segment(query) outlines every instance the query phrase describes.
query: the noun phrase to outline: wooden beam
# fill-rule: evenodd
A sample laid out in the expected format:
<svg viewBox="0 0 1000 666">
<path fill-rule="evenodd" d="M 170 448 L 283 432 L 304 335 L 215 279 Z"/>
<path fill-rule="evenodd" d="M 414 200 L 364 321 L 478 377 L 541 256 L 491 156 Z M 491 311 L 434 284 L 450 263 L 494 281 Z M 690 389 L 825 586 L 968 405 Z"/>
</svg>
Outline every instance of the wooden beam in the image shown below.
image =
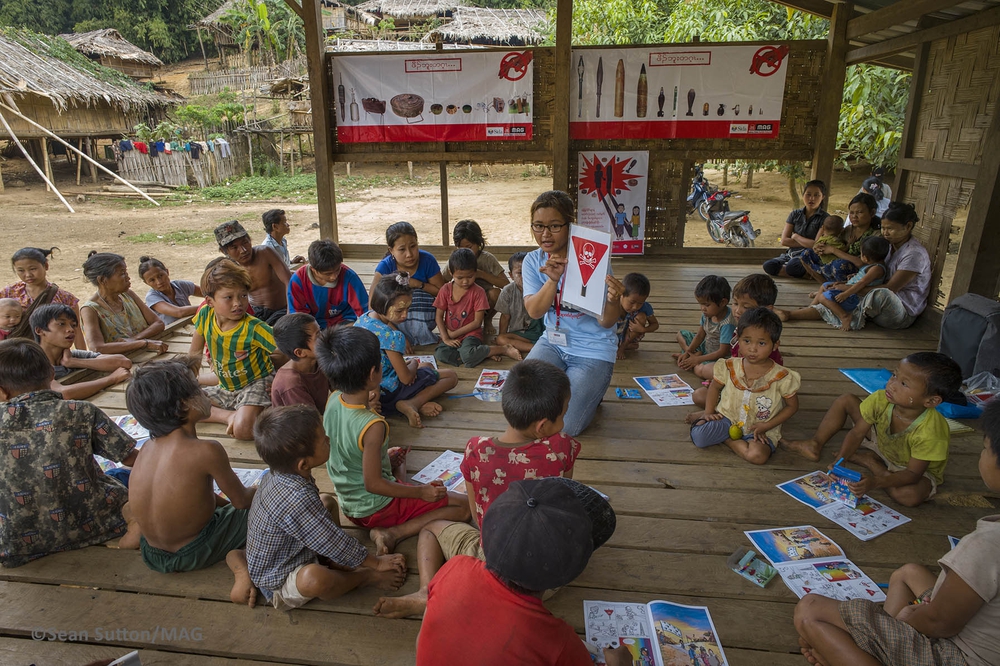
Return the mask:
<svg viewBox="0 0 1000 666">
<path fill-rule="evenodd" d="M 977 29 L 992 26 L 1000 23 L 1000 7 L 995 7 L 960 19 L 943 23 L 934 27 L 923 30 L 919 30 L 909 34 L 848 51 L 846 61 L 848 65 L 871 61 L 887 55 L 894 54 L 911 49 L 920 44 L 937 40 L 968 32 Z"/>
<path fill-rule="evenodd" d="M 933 174 L 942 176 L 973 180 L 977 179 L 979 171 L 979 165 L 919 158 L 908 157 L 899 160 L 899 165 L 907 171 Z"/>
<path fill-rule="evenodd" d="M 919 46 L 915 58 L 904 121 L 904 125 L 899 152 L 899 162 L 892 190 L 896 198 L 901 199 L 905 182 L 906 167 L 905 162 L 909 157 L 915 138 L 917 125 L 916 119 L 920 109 L 923 96 L 926 89 L 927 63 L 930 46 L 929 42 Z"/>
<path fill-rule="evenodd" d="M 447 152 L 436 150 L 432 152 L 407 152 L 403 153 L 387 152 L 338 152 L 331 155 L 332 161 L 339 163 L 400 164 L 407 162 L 422 163 L 434 163 L 443 161 L 453 163 L 521 164 L 526 163 L 545 163 L 553 157 L 549 151 L 503 152 L 467 151 Z M 755 147 L 747 149 L 737 146 L 725 151 L 724 157 L 731 159 L 805 161 L 811 159 L 813 154 L 808 148 L 776 149 Z M 701 160 L 707 155 L 704 149 L 694 150 L 659 148 L 653 143 L 648 150 L 656 154 L 658 158 L 682 160 L 686 159 Z M 667 145 L 670 141 L 663 141 L 659 145 Z M 717 155 L 722 160 L 721 153 Z"/>
<path fill-rule="evenodd" d="M 892 4 L 853 19 L 848 22 L 847 35 L 849 39 L 913 21 L 925 15 L 960 4 L 964 0 L 898 0 Z"/>
<path fill-rule="evenodd" d="M 853 3 L 848 2 L 835 5 L 831 19 L 824 75 L 824 84 L 821 90 L 812 164 L 812 179 L 820 179 L 829 185 L 832 181 L 833 165 L 839 120 L 846 74 L 845 57 L 848 45 L 846 30 L 848 20 L 853 11 Z"/>
<path fill-rule="evenodd" d="M 285 4 L 297 14 L 299 18 L 304 20 L 304 11 L 303 6 L 299 4 L 296 0 L 285 0 Z"/>
<path fill-rule="evenodd" d="M 570 96 L 572 46 L 572 22 L 573 0 L 557 0 L 555 59 L 555 75 L 554 106 L 552 132 L 553 189 L 567 191 L 569 187 L 570 153 L 569 140 Z"/>
<path fill-rule="evenodd" d="M 321 238 L 337 241 L 339 237 L 336 213 L 336 202 L 332 154 L 333 131 L 331 78 L 328 74 L 328 63 L 325 46 L 325 36 L 322 24 L 320 0 L 302 0 L 302 5 L 312 111 L 319 222 Z"/>
<path fill-rule="evenodd" d="M 914 67 L 914 57 L 906 54 L 898 54 L 872 60 L 872 64 L 878 65 L 883 67 L 905 71 L 912 71 Z"/>
<path fill-rule="evenodd" d="M 451 238 L 449 215 L 448 184 L 447 163 L 442 161 L 439 165 L 440 185 L 442 246 L 449 246 Z"/>
<path fill-rule="evenodd" d="M 1000 109 L 995 107 L 991 123 L 985 135 L 979 174 L 971 200 L 950 295 L 950 300 L 970 291 L 992 299 L 997 297 L 1000 286 L 1000 235 L 997 231 L 997 223 L 1000 218 Z"/>
</svg>

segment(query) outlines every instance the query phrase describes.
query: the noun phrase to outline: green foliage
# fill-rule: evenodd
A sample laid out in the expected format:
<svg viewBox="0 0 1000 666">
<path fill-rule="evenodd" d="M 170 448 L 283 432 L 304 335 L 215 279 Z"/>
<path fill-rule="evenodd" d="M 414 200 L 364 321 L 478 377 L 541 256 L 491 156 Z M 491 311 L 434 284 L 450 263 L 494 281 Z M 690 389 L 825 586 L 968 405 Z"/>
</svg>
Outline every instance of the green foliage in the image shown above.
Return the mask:
<svg viewBox="0 0 1000 666">
<path fill-rule="evenodd" d="M 204 245 L 215 241 L 214 235 L 212 231 L 179 230 L 160 234 L 154 233 L 143 233 L 130 236 L 126 236 L 124 240 L 131 243 L 163 243 L 173 245 Z"/>
<path fill-rule="evenodd" d="M 285 4 L 284 0 L 238 0 L 219 20 L 232 28 L 235 41 L 240 44 L 244 52 L 255 55 L 260 62 L 279 62 L 291 57 L 294 51 L 305 52 L 305 39 L 301 19 Z"/>
<path fill-rule="evenodd" d="M 575 0 L 573 14 L 573 43 L 578 45 L 629 44 L 660 43 L 671 10 L 668 0 Z M 555 28 L 555 10 L 550 12 L 547 41 L 553 43 Z"/>
<path fill-rule="evenodd" d="M 670 16 L 669 25 L 661 37 L 665 42 L 687 42 L 697 35 L 704 41 L 722 42 L 735 41 L 764 40 L 809 39 L 825 38 L 829 29 L 828 21 L 803 12 L 796 11 L 766 0 L 689 0 L 685 2 L 678 2 Z"/>
<path fill-rule="evenodd" d="M 176 107 L 171 113 L 171 117 L 181 129 L 182 134 L 189 137 L 194 136 L 205 136 L 211 128 L 217 127 L 227 121 L 237 125 L 243 123 L 245 108 L 242 104 L 232 101 L 227 101 L 231 97 L 221 94 L 218 96 L 221 101 L 211 106 L 196 104 L 187 104 Z"/>
<path fill-rule="evenodd" d="M 863 65 L 849 67 L 840 117 L 838 141 L 842 161 L 858 159 L 893 170 L 897 163 L 911 74 L 872 65 Z"/>
<path fill-rule="evenodd" d="M 316 183 L 315 174 L 299 174 L 295 176 L 278 176 L 274 177 L 252 176 L 224 184 L 203 188 L 200 193 L 206 199 L 231 201 L 236 200 L 251 200 L 281 198 L 293 198 L 306 194 L 311 194 L 315 197 Z"/>
</svg>

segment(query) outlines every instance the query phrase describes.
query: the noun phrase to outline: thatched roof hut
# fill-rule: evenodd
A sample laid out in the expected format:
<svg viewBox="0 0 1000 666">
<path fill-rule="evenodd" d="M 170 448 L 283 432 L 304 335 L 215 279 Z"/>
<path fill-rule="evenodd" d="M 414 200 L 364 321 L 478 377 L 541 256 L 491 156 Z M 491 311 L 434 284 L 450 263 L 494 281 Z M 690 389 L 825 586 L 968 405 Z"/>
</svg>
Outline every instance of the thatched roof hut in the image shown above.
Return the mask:
<svg viewBox="0 0 1000 666">
<path fill-rule="evenodd" d="M 367 0 L 354 8 L 357 12 L 371 15 L 377 19 L 390 19 L 394 21 L 397 30 L 407 30 L 410 26 L 428 21 L 435 18 L 451 18 L 458 7 L 467 6 L 465 0 Z"/>
<path fill-rule="evenodd" d="M 83 33 L 64 34 L 60 36 L 67 41 L 79 52 L 98 61 L 103 65 L 135 78 L 152 78 L 158 69 L 164 64 L 152 54 L 141 49 L 123 38 L 117 30 L 109 28 Z"/>
<path fill-rule="evenodd" d="M 461 44 L 475 44 L 509 46 L 521 46 L 539 44 L 545 39 L 544 31 L 547 19 L 545 11 L 530 9 L 492 9 L 473 7 L 459 7 L 454 11 L 452 20 L 433 30 L 425 37 L 425 41 L 436 41 L 439 37 L 442 42 Z"/>
<path fill-rule="evenodd" d="M 23 30 L 0 28 L 0 100 L 64 138 L 77 137 L 98 137 L 115 138 L 130 131 L 139 122 L 155 122 L 175 100 L 141 84 L 118 72 L 102 66 L 79 54 L 64 39 L 39 35 Z M 40 131 L 9 113 L 4 113 L 17 136 L 30 138 L 43 136 Z M 0 125 L 0 138 L 7 138 L 7 132 Z"/>
</svg>

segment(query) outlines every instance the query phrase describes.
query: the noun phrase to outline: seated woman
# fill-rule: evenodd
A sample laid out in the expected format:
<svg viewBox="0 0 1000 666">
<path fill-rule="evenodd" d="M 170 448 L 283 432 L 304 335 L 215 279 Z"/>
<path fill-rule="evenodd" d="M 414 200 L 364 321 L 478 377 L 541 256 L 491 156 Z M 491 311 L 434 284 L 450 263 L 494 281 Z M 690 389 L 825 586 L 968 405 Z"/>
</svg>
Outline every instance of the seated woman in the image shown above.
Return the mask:
<svg viewBox="0 0 1000 666">
<path fill-rule="evenodd" d="M 866 319 L 870 319 L 880 327 L 891 329 L 905 329 L 912 325 L 926 307 L 929 295 L 932 267 L 928 252 L 918 240 L 912 236 L 912 229 L 919 219 L 912 205 L 893 201 L 881 221 L 882 236 L 892 245 L 886 264 L 888 278 L 884 286 L 862 290 L 860 303 L 854 311 L 850 324 L 851 330 L 858 330 L 864 327 Z M 785 313 L 787 320 L 823 320 L 834 326 L 840 326 L 840 319 L 823 305 L 818 304 Z"/>
<path fill-rule="evenodd" d="M 802 195 L 804 208 L 792 210 L 787 219 L 780 240 L 782 246 L 788 248 L 784 254 L 764 262 L 762 270 L 770 276 L 808 277 L 801 260 L 803 250 L 813 247 L 817 233 L 828 214 L 822 205 L 827 195 L 825 182 L 818 180 L 811 180 L 805 184 Z"/>
<path fill-rule="evenodd" d="M 0 298 L 14 298 L 22 305 L 23 312 L 20 322 L 10 333 L 9 337 L 31 338 L 30 317 L 37 308 L 50 304 L 61 304 L 70 307 L 78 317 L 79 313 L 78 299 L 70 293 L 60 288 L 54 283 L 48 281 L 46 277 L 49 266 L 49 258 L 57 248 L 44 249 L 32 247 L 24 247 L 14 253 L 11 259 L 12 268 L 19 281 L 0 289 Z M 76 348 L 82 350 L 87 349 L 82 335 L 76 339 Z"/>
<path fill-rule="evenodd" d="M 859 193 L 851 201 L 849 207 L 849 224 L 844 231 L 844 241 L 847 245 L 846 250 L 817 242 L 811 249 L 805 250 L 800 257 L 801 264 L 811 276 L 822 284 L 828 282 L 845 282 L 864 264 L 860 258 L 861 246 L 865 239 L 880 232 L 880 218 L 876 216 L 877 205 L 873 196 L 866 193 Z M 832 256 L 834 260 L 824 263 L 823 258 Z"/>
<path fill-rule="evenodd" d="M 86 301 L 80 304 L 81 317 L 89 349 L 103 354 L 124 353 L 141 350 L 148 350 L 163 354 L 167 349 L 166 343 L 152 338 L 163 331 L 164 325 L 154 312 L 132 291 L 124 257 L 117 254 L 92 252 L 83 266 L 83 274 L 98 290 Z"/>
</svg>

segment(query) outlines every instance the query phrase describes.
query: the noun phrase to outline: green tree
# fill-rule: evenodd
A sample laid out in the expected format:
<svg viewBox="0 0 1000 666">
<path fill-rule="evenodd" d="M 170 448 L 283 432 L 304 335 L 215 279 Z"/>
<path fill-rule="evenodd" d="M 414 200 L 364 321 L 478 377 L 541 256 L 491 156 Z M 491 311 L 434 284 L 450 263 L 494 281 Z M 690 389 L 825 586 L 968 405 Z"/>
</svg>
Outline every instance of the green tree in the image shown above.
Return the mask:
<svg viewBox="0 0 1000 666">
<path fill-rule="evenodd" d="M 575 0 L 573 11 L 573 43 L 577 45 L 599 45 L 660 43 L 671 10 L 668 0 Z M 555 24 L 554 6 L 550 4 L 549 11 L 550 22 L 547 40 L 550 44 L 554 40 Z"/>
</svg>

